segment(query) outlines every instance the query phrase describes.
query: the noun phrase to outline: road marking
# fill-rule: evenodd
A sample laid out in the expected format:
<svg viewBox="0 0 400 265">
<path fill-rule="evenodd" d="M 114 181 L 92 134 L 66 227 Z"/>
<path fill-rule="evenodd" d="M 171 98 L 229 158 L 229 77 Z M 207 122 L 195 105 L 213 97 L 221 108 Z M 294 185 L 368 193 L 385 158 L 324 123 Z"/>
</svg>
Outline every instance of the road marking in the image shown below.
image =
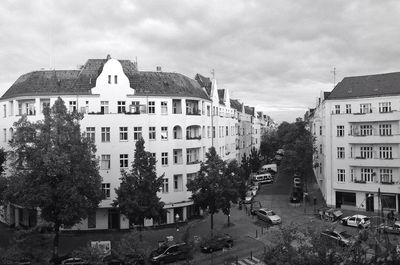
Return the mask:
<svg viewBox="0 0 400 265">
<path fill-rule="evenodd" d="M 252 257 L 252 261 L 253 260 L 258 263 L 261 261 L 255 257 Z"/>
<path fill-rule="evenodd" d="M 254 262 L 246 258 L 242 259 L 248 263 L 248 264 L 252 265 L 256 264 Z"/>
<path fill-rule="evenodd" d="M 241 265 L 249 265 L 244 262 L 240 260 L 237 262 Z M 233 262 L 233 264 L 234 264 L 234 263 Z"/>
</svg>

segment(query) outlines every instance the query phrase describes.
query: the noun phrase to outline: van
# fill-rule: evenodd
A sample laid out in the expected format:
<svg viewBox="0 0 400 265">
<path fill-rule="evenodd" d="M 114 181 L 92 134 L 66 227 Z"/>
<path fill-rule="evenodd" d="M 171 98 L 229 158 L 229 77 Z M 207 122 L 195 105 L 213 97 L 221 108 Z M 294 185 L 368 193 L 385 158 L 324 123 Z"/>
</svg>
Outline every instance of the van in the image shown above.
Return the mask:
<svg viewBox="0 0 400 265">
<path fill-rule="evenodd" d="M 264 165 L 261 167 L 261 171 L 265 172 L 276 173 L 277 171 L 277 164 L 267 164 L 265 165 Z"/>
<path fill-rule="evenodd" d="M 272 173 L 260 173 L 262 174 L 257 174 L 252 177 L 252 181 L 255 182 L 261 183 L 262 184 L 267 183 L 271 183 L 273 182 L 273 178 L 271 174 Z"/>
</svg>

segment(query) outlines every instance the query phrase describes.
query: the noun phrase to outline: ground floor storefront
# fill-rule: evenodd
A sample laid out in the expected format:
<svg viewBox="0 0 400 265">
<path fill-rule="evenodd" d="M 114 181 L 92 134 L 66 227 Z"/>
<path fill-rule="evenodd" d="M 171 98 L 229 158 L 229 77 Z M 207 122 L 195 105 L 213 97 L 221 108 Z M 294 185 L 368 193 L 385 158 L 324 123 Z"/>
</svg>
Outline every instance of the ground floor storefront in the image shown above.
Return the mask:
<svg viewBox="0 0 400 265">
<path fill-rule="evenodd" d="M 337 208 L 352 210 L 372 212 L 379 212 L 386 213 L 392 211 L 399 213 L 400 211 L 400 194 L 396 193 L 386 193 L 378 191 L 376 192 L 352 191 L 346 191 L 336 190 L 334 193 L 335 198 L 333 206 Z"/>
<path fill-rule="evenodd" d="M 63 230 L 111 230 L 128 229 L 142 226 L 133 223 L 124 215 L 120 213 L 117 208 L 109 207 L 104 208 L 98 208 L 89 213 L 87 218 L 83 219 L 80 223 L 70 227 L 62 227 Z M 185 201 L 187 202 L 172 203 L 164 205 L 165 212 L 161 219 L 155 222 L 151 219 L 145 219 L 143 223 L 145 227 L 160 226 L 177 223 L 185 222 L 199 217 L 203 214 L 202 210 L 191 201 Z M 38 224 L 42 223 L 39 210 L 31 209 L 27 209 L 17 205 L 9 204 L 0 208 L 0 222 L 1 222 L 11 227 L 34 227 Z"/>
</svg>

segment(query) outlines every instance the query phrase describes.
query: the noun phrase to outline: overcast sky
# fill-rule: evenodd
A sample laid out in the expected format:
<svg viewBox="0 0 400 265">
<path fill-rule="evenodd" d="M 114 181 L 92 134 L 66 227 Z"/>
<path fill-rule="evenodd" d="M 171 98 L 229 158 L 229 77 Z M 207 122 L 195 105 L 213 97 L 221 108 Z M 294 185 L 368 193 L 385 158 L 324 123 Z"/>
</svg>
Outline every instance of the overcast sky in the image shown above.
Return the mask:
<svg viewBox="0 0 400 265">
<path fill-rule="evenodd" d="M 189 0 L 163 1 L 113 1 L 109 0 L 51 1 L 7 1 L 1 0 L 0 5 L 0 94 L 4 93 L 20 75 L 34 70 L 47 69 L 76 69 L 77 65 L 82 65 L 90 58 L 106 58 L 107 54 L 118 59 L 138 60 L 139 70 L 152 71 L 161 66 L 163 71 L 181 73 L 193 79 L 196 72 L 210 77 L 214 68 L 219 88 L 229 88 L 232 97 L 240 100 L 260 111 L 264 111 L 277 121 L 293 121 L 297 117 L 301 117 L 309 107 L 313 107 L 316 98 L 321 90 L 331 91 L 333 87 L 333 66 L 337 69 L 337 82 L 348 76 L 400 71 L 400 1 L 335 0 L 249 1 L 230 0 L 222 1 Z"/>
</svg>

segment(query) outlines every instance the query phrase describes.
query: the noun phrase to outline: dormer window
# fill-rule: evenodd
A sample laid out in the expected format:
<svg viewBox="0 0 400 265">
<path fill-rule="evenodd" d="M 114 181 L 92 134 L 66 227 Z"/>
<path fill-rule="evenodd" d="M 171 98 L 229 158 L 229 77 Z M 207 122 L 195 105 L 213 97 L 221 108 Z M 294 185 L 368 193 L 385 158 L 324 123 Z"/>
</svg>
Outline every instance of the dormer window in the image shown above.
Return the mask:
<svg viewBox="0 0 400 265">
<path fill-rule="evenodd" d="M 118 82 L 118 77 L 116 74 L 114 77 L 114 83 L 117 84 Z"/>
<path fill-rule="evenodd" d="M 111 75 L 108 75 L 108 83 L 111 84 Z"/>
</svg>

